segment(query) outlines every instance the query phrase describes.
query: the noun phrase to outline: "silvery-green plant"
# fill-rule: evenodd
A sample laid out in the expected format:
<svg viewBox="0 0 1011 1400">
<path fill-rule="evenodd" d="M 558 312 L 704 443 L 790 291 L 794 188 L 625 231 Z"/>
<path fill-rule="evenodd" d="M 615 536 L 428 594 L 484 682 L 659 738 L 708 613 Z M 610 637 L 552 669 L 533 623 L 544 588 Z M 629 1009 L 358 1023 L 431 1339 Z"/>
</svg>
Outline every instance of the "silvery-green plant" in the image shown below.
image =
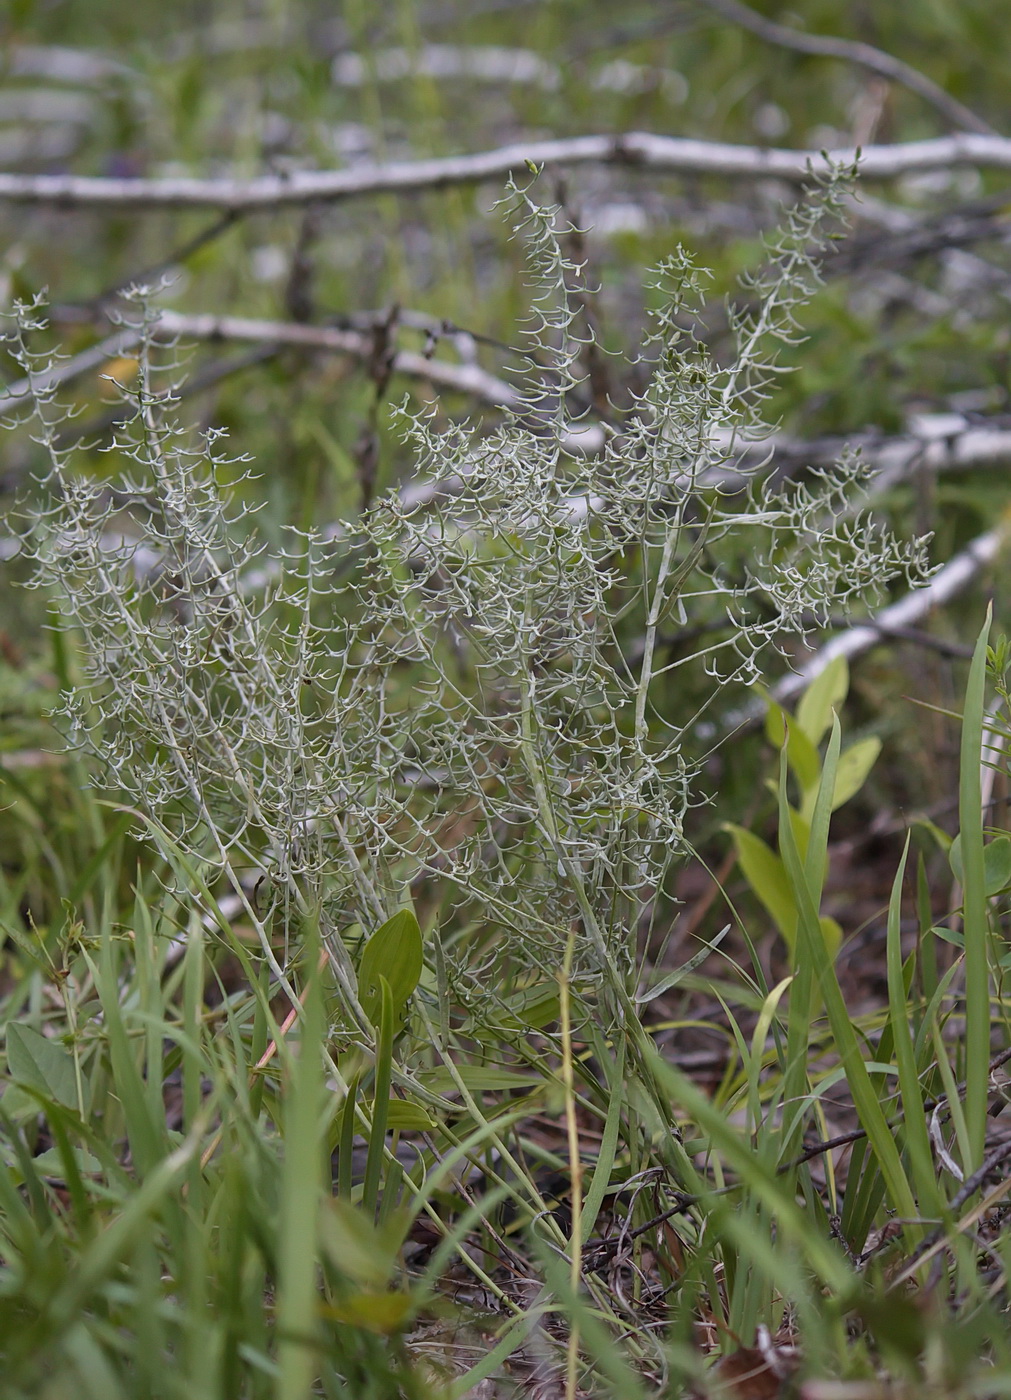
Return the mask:
<svg viewBox="0 0 1011 1400">
<path fill-rule="evenodd" d="M 64 700 L 66 730 L 166 847 L 238 893 L 273 971 L 285 987 L 300 923 L 318 916 L 343 995 L 346 1024 L 366 1035 L 349 947 L 402 904 L 406 891 L 436 893 L 442 928 L 477 928 L 475 938 L 444 944 L 457 997 L 494 1003 L 501 968 L 521 960 L 530 978 L 553 979 L 571 937 L 576 974 L 609 1019 L 633 1018 L 637 931 L 661 898 L 672 864 L 684 853 L 683 819 L 697 792 L 700 709 L 677 713 L 675 671 L 705 670 L 711 695 L 754 679 L 767 649 L 853 597 L 924 569 L 921 545 L 905 545 L 858 508 L 864 472 L 855 458 L 785 489 L 732 475 L 738 435 L 755 436 L 777 346 L 797 338 L 796 311 L 816 285 L 819 239 L 840 213 L 845 174 L 833 171 L 787 219 L 764 272 L 748 286 L 749 309 L 732 317 L 736 349 L 728 364 L 716 364 L 698 335 L 703 275 L 680 249 L 659 268 L 650 382 L 596 456 L 573 452 L 587 333 L 578 310 L 588 293 L 559 243 L 558 213 L 514 188 L 510 205 L 529 252 L 534 292 L 530 364 L 520 405 L 492 429 L 436 426 L 431 416 L 400 410 L 419 489 L 400 489 L 328 538 L 290 530 L 286 549 L 266 551 L 240 495 L 223 489 L 223 473 L 236 474 L 217 432 L 194 446 L 156 369 L 166 358 L 144 288 L 135 293 L 141 342 L 136 379 L 121 391 L 131 411 L 110 450 L 125 467 L 113 486 L 78 472 L 59 438 L 61 415 L 31 341 L 42 317 L 39 306 L 18 306 L 8 347 L 37 386 L 34 432 L 48 454 L 47 499 L 25 534 L 38 585 L 53 590 L 64 623 L 83 638 L 85 681 Z M 702 640 L 691 652 L 664 661 L 662 629 L 697 622 Z"/>
</svg>

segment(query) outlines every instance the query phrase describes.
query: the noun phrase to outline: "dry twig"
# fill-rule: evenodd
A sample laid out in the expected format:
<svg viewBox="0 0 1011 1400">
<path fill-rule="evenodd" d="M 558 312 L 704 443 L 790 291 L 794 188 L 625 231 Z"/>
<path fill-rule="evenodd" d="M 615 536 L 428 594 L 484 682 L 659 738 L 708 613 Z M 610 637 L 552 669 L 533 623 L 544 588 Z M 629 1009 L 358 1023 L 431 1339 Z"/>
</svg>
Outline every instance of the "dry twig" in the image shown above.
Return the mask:
<svg viewBox="0 0 1011 1400">
<path fill-rule="evenodd" d="M 997 135 L 995 129 L 924 74 L 902 60 L 869 44 L 835 37 L 805 33 L 765 18 L 740 0 L 703 0 L 707 6 L 729 20 L 740 25 L 769 43 L 809 55 L 834 58 L 860 66 L 880 76 L 900 84 L 924 99 L 956 129 L 980 134 Z"/>
</svg>

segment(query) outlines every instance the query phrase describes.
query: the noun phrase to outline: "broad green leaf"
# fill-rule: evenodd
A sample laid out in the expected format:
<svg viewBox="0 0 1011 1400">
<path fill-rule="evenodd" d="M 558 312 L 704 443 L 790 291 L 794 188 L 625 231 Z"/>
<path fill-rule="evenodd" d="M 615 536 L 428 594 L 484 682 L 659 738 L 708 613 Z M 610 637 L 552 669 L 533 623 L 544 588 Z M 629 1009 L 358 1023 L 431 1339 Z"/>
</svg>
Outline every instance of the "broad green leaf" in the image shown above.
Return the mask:
<svg viewBox="0 0 1011 1400">
<path fill-rule="evenodd" d="M 836 810 L 859 791 L 866 779 L 881 750 L 881 740 L 874 735 L 855 743 L 842 752 L 839 759 L 832 800 L 832 811 Z"/>
<path fill-rule="evenodd" d="M 506 1001 L 506 1012 L 497 1019 L 497 1024 L 505 1029 L 540 1029 L 557 1019 L 559 1014 L 559 995 L 557 983 L 541 982 L 511 995 Z"/>
<path fill-rule="evenodd" d="M 387 1228 L 376 1226 L 363 1209 L 344 1199 L 334 1198 L 325 1202 L 319 1218 L 320 1244 L 340 1273 L 359 1287 L 368 1290 L 381 1290 L 387 1287 L 396 1269 L 398 1253 L 403 1237 L 403 1222 L 399 1217 L 390 1221 Z"/>
<path fill-rule="evenodd" d="M 1011 884 L 1011 835 L 1000 834 L 987 844 L 984 849 L 985 888 L 988 896 L 999 892 Z"/>
<path fill-rule="evenodd" d="M 947 854 L 953 843 L 951 837 L 927 817 L 918 817 L 913 819 L 913 825 L 921 827 L 930 834 L 940 850 Z"/>
<path fill-rule="evenodd" d="M 951 841 L 947 851 L 949 866 L 956 880 L 961 884 L 963 877 L 963 869 L 961 851 L 961 834 L 959 833 Z"/>
<path fill-rule="evenodd" d="M 374 1096 L 362 1198 L 363 1208 L 373 1217 L 378 1208 L 383 1171 L 383 1156 L 392 1077 L 393 1046 L 396 1030 L 394 1009 L 389 984 L 384 974 L 378 974 L 381 994 L 381 1005 L 378 1021 L 375 1057 Z"/>
<path fill-rule="evenodd" d="M 849 683 L 848 663 L 845 657 L 841 656 L 831 661 L 809 685 L 798 703 L 796 715 L 798 725 L 813 745 L 817 746 L 831 725 L 832 712 L 840 706 L 848 693 Z"/>
<path fill-rule="evenodd" d="M 832 961 L 834 962 L 842 941 L 842 929 L 838 922 L 831 916 L 819 916 L 819 921 L 826 948 Z"/>
<path fill-rule="evenodd" d="M 984 880 L 984 888 L 987 898 L 995 895 L 1011 884 L 1011 835 L 1001 833 L 983 848 Z M 960 884 L 964 881 L 961 851 L 961 839 L 959 834 L 952 841 L 948 851 L 949 863 L 953 874 Z"/>
<path fill-rule="evenodd" d="M 59 1149 L 51 1147 L 33 1159 L 33 1165 L 40 1175 L 60 1181 L 64 1180 L 66 1170 Z M 72 1152 L 79 1171 L 88 1174 L 102 1173 L 104 1168 L 97 1158 L 82 1148 L 72 1147 Z"/>
<path fill-rule="evenodd" d="M 803 863 L 806 888 L 815 909 L 819 909 L 828 863 L 828 843 L 831 814 L 831 799 L 837 775 L 841 744 L 841 730 L 837 716 L 833 711 L 831 724 L 832 734 L 826 750 L 821 780 L 815 793 L 809 819 L 796 816 L 792 807 L 788 807 L 791 830 Z M 780 831 L 780 851 L 785 860 L 784 834 Z M 795 897 L 800 905 L 800 896 L 794 887 Z"/>
<path fill-rule="evenodd" d="M 766 733 L 771 744 L 778 749 L 782 747 L 785 739 L 789 766 L 804 793 L 818 785 L 821 768 L 820 759 L 817 748 L 796 720 L 774 702 L 770 701 L 766 722 Z"/>
<path fill-rule="evenodd" d="M 739 864 L 753 891 L 774 922 L 791 951 L 794 945 L 797 919 L 797 908 L 782 861 L 761 839 L 745 828 L 727 823 L 725 829 L 730 832 L 735 844 Z"/>
<path fill-rule="evenodd" d="M 820 756 L 817 749 L 796 722 L 790 722 L 787 744 L 787 756 L 790 767 L 800 786 L 803 793 L 817 788 L 821 772 Z"/>
<path fill-rule="evenodd" d="M 379 1023 L 382 1000 L 380 978 L 384 977 L 389 985 L 395 1017 L 400 1017 L 421 976 L 423 941 L 417 918 L 411 910 L 402 909 L 383 924 L 368 940 L 362 954 L 358 973 L 359 997 L 363 1010 L 375 1026 Z"/>
<path fill-rule="evenodd" d="M 790 825 L 802 859 L 806 862 L 811 834 L 811 818 L 798 811 L 790 804 L 788 808 Z M 810 793 L 812 812 L 817 798 L 818 790 L 817 787 Z M 782 837 L 780 837 L 780 849 L 782 849 Z"/>
<path fill-rule="evenodd" d="M 12 1082 L 7 1085 L 0 1100 L 4 1114 L 13 1122 L 18 1122 L 36 1117 L 42 1109 L 37 1096 L 18 1084 Z"/>
<path fill-rule="evenodd" d="M 387 1130 L 429 1132 L 437 1130 L 439 1126 L 423 1106 L 412 1101 L 399 1099 L 390 1099 L 386 1119 Z"/>
<path fill-rule="evenodd" d="M 76 1078 L 73 1058 L 63 1046 L 43 1036 L 33 1028 L 9 1021 L 6 1032 L 8 1067 L 11 1076 L 16 1082 L 35 1089 L 43 1095 L 65 1106 L 76 1110 L 78 1106 Z"/>
<path fill-rule="evenodd" d="M 853 744 L 840 754 L 832 796 L 831 810 L 835 811 L 859 791 L 880 752 L 881 741 L 873 736 Z M 801 811 L 806 822 L 810 824 L 818 791 L 814 789 L 805 793 Z"/>
<path fill-rule="evenodd" d="M 766 737 L 770 745 L 777 750 L 781 749 L 786 739 L 789 716 L 788 712 L 776 702 L 769 698 L 764 728 Z"/>
<path fill-rule="evenodd" d="M 930 1144 L 915 1044 L 915 1027 L 910 1026 L 909 975 L 912 970 L 902 953 L 901 927 L 902 921 L 902 890 L 911 839 L 908 833 L 889 901 L 886 957 L 889 1003 L 889 1019 L 892 1031 L 892 1050 L 895 1056 L 902 1099 L 906 1148 L 910 1160 L 911 1176 L 919 1199 L 931 1202 L 931 1213 L 943 1209 L 933 1151 Z"/>
<path fill-rule="evenodd" d="M 942 925 L 935 925 L 929 931 L 930 935 L 940 939 L 945 942 L 960 949 L 964 948 L 964 937 L 961 929 L 952 929 Z"/>
<path fill-rule="evenodd" d="M 835 972 L 812 894 L 812 882 L 798 851 L 787 814 L 785 773 L 781 771 L 780 798 L 780 827 L 784 865 L 795 895 L 798 910 L 796 962 L 799 972 L 797 986 L 803 986 L 803 973 L 810 971 L 825 1008 L 837 1051 L 853 1097 L 855 1108 L 886 1182 L 892 1208 L 909 1222 L 918 1221 L 917 1209 L 892 1130 L 864 1058 L 862 1046 Z M 800 997 L 791 1009 L 791 1038 L 803 1031 L 805 1044 L 811 1001 Z M 807 1083 L 807 1056 L 799 1055 L 795 1063 L 796 1086 L 789 1074 L 783 1082 L 787 1101 Z M 826 759 L 826 775 L 830 782 L 838 760 L 839 730 L 835 724 Z M 795 1049 L 788 1039 L 788 1055 Z"/>
<path fill-rule="evenodd" d="M 460 1065 L 457 1072 L 470 1093 L 501 1092 L 533 1087 L 545 1083 L 543 1076 L 497 1069 L 485 1066 Z M 456 1091 L 456 1083 L 447 1068 L 440 1067 L 418 1075 L 418 1081 L 433 1092 L 444 1094 Z"/>
<path fill-rule="evenodd" d="M 326 1305 L 323 1309 L 324 1315 L 340 1322 L 386 1336 L 401 1330 L 409 1321 L 415 1306 L 411 1297 L 407 1292 L 393 1291 L 389 1292 L 359 1292 L 342 1297 Z"/>
</svg>

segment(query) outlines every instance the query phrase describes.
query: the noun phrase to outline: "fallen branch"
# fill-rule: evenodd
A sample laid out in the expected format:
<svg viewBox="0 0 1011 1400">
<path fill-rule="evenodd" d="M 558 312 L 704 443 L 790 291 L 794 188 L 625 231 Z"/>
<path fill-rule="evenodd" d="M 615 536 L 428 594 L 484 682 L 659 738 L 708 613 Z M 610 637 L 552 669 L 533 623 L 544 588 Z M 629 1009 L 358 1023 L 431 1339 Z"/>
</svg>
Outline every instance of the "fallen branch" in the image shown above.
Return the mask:
<svg viewBox="0 0 1011 1400">
<path fill-rule="evenodd" d="M 892 631 L 907 628 L 958 594 L 995 556 L 1011 535 L 1011 520 L 1006 519 L 998 526 L 977 537 L 938 571 L 928 582 L 880 612 L 872 625 L 857 625 L 829 641 L 796 671 L 785 676 L 772 687 L 771 695 L 780 705 L 800 694 L 838 656 L 851 660 L 866 653 Z M 765 707 L 763 702 L 758 708 L 763 715 Z"/>
<path fill-rule="evenodd" d="M 857 449 L 874 474 L 874 489 L 877 494 L 909 476 L 914 467 L 936 473 L 1002 465 L 1011 462 L 1011 428 L 998 424 L 974 423 L 960 413 L 934 413 L 910 416 L 908 432 L 892 436 L 864 434 L 807 439 L 781 434 L 741 442 L 731 454 L 729 434 L 726 447 L 736 470 L 745 477 L 764 464 L 783 474 L 796 467 L 832 465 L 847 450 Z"/>
<path fill-rule="evenodd" d="M 1011 427 L 972 423 L 960 413 L 918 415 L 911 420 L 911 432 L 893 437 L 857 436 L 805 440 L 778 433 L 751 440 L 727 433 L 724 442 L 714 439 L 713 446 L 726 452 L 726 462 L 709 468 L 707 483 L 728 492 L 747 485 L 759 469 L 787 475 L 801 467 L 831 465 L 847 447 L 857 447 L 874 475 L 873 489 L 876 495 L 918 470 L 936 473 L 1001 465 L 1011 462 Z M 368 332 L 289 322 L 208 314 L 188 315 L 167 310 L 160 313 L 154 331 L 176 340 L 245 342 L 272 350 L 287 347 L 344 355 L 366 363 L 374 348 Z M 414 352 L 397 350 L 392 359 L 392 372 L 424 381 L 438 388 L 467 395 L 493 407 L 516 410 L 520 404 L 519 391 L 506 381 L 475 364 L 455 364 Z M 35 377 L 34 394 L 63 387 L 135 349 L 141 337 L 137 331 L 126 327 Z M 565 449 L 580 456 L 593 455 L 605 446 L 605 430 L 589 420 L 566 437 Z M 412 505 L 420 505 L 461 490 L 461 480 L 421 480 L 406 488 Z M 14 413 L 33 402 L 33 388 L 24 378 L 9 385 L 0 399 L 0 414 Z M 585 500 L 576 494 L 572 499 L 572 511 L 586 510 Z"/>
<path fill-rule="evenodd" d="M 0 415 L 9 415 L 34 402 L 38 398 L 75 381 L 87 374 L 130 352 L 139 342 L 139 332 L 130 328 L 123 328 L 73 356 L 57 361 L 48 369 L 33 376 L 31 382 L 26 378 L 20 379 L 0 390 Z"/>
<path fill-rule="evenodd" d="M 228 316 L 189 315 L 164 310 L 159 314 L 154 331 L 174 338 L 207 341 L 231 340 L 291 347 L 341 354 L 365 361 L 374 353 L 373 338 L 368 334 L 329 327 Z M 392 372 L 426 380 L 439 387 L 467 394 L 497 407 L 515 407 L 518 403 L 518 392 L 505 382 L 476 365 L 454 364 L 415 352 L 396 350 L 391 359 Z"/>
<path fill-rule="evenodd" d="M 280 347 L 290 347 L 334 353 L 366 361 L 372 352 L 371 337 L 363 333 L 321 326 L 238 317 L 207 315 L 187 315 L 165 310 L 159 313 L 153 327 L 155 336 L 211 342 L 228 340 Z M 425 380 L 442 389 L 464 393 L 496 407 L 517 407 L 520 397 L 510 385 L 476 365 L 454 364 L 409 351 L 396 351 L 392 359 L 392 372 Z M 0 413 L 11 413 L 32 402 L 36 395 L 68 384 L 106 363 L 131 352 L 142 340 L 137 329 L 125 328 L 35 377 L 34 390 L 25 378 L 12 383 L 0 397 Z"/>
<path fill-rule="evenodd" d="M 973 423 L 961 413 L 920 414 L 911 420 L 911 432 L 893 436 L 868 435 L 832 436 L 808 440 L 777 433 L 752 439 L 726 433 L 725 442 L 713 441 L 727 453 L 728 463 L 714 470 L 713 483 L 726 490 L 747 482 L 759 466 L 784 473 L 795 467 L 829 465 L 848 447 L 857 447 L 875 475 L 875 490 L 886 489 L 918 467 L 933 472 L 964 470 L 1011 463 L 1011 427 Z M 211 342 L 231 340 L 267 346 L 291 347 L 345 355 L 365 362 L 373 351 L 369 332 L 289 322 L 208 314 L 192 315 L 166 310 L 159 314 L 155 330 L 175 339 Z M 520 393 L 508 382 L 474 364 L 456 364 L 401 349 L 394 354 L 392 372 L 428 381 L 434 386 L 473 397 L 493 407 L 517 408 Z M 66 385 L 136 347 L 140 334 L 126 327 L 35 378 L 36 392 Z M 589 420 L 571 438 L 569 445 L 583 456 L 603 449 L 605 430 Z M 10 383 L 0 400 L 0 412 L 10 413 L 32 402 L 31 388 L 25 379 Z M 415 484 L 421 498 L 453 490 L 450 485 L 435 482 Z"/>
<path fill-rule="evenodd" d="M 333 202 L 382 193 L 405 193 L 498 181 L 537 165 L 611 164 L 647 171 L 751 179 L 773 178 L 802 185 L 827 159 L 837 164 L 851 164 L 859 153 L 851 148 L 827 152 L 743 146 L 640 132 L 524 142 L 469 155 L 398 162 L 350 170 L 307 172 L 262 176 L 247 180 L 180 177 L 153 179 L 0 173 L 0 202 L 75 208 L 179 209 L 205 207 L 246 211 L 299 206 L 314 202 Z M 858 155 L 862 180 L 885 180 L 914 173 L 964 167 L 1011 170 L 1011 138 L 972 133 L 960 133 L 938 139 L 867 147 Z"/>
</svg>

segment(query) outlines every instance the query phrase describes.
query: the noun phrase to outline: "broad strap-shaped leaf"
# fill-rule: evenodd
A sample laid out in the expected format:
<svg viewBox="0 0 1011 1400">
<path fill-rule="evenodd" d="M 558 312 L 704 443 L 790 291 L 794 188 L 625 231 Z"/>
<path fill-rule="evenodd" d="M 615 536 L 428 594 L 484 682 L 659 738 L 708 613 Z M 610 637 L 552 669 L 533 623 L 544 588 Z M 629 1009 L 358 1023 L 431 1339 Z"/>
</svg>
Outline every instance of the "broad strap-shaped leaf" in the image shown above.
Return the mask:
<svg viewBox="0 0 1011 1400">
<path fill-rule="evenodd" d="M 8 1067 L 11 1078 L 17 1083 L 36 1090 L 45 1097 L 73 1110 L 78 1108 L 77 1086 L 73 1059 L 63 1046 L 45 1037 L 31 1027 L 10 1021 L 6 1029 Z"/>
<path fill-rule="evenodd" d="M 362 953 L 358 974 L 360 1004 L 371 1022 L 378 1027 L 381 1013 L 382 999 L 380 977 L 388 982 L 395 1017 L 399 1020 L 420 979 L 423 963 L 423 942 L 420 927 L 412 910 L 402 909 L 385 922 L 368 940 Z"/>
<path fill-rule="evenodd" d="M 860 790 L 881 751 L 881 740 L 876 736 L 870 736 L 847 747 L 840 755 L 832 797 L 832 811 L 836 810 Z"/>
<path fill-rule="evenodd" d="M 798 725 L 813 745 L 817 746 L 831 725 L 833 711 L 838 709 L 847 696 L 849 685 L 848 662 L 843 655 L 831 661 L 808 686 L 798 704 L 796 715 Z"/>
<path fill-rule="evenodd" d="M 817 787 L 821 769 L 820 757 L 816 745 L 798 722 L 775 702 L 770 701 L 766 722 L 766 735 L 773 747 L 780 749 L 786 743 L 788 764 L 803 793 Z"/>
<path fill-rule="evenodd" d="M 983 847 L 984 876 L 984 889 L 987 897 L 992 897 L 1011 884 L 1011 835 L 1001 833 Z M 963 869 L 961 851 L 961 839 L 959 834 L 951 843 L 948 852 L 949 863 L 953 874 L 960 884 L 963 883 Z"/>
<path fill-rule="evenodd" d="M 732 824 L 726 824 L 725 829 L 730 833 L 735 844 L 739 864 L 754 893 L 775 923 L 792 954 L 796 936 L 797 906 L 781 858 L 773 852 L 765 842 L 745 828 Z"/>
</svg>

